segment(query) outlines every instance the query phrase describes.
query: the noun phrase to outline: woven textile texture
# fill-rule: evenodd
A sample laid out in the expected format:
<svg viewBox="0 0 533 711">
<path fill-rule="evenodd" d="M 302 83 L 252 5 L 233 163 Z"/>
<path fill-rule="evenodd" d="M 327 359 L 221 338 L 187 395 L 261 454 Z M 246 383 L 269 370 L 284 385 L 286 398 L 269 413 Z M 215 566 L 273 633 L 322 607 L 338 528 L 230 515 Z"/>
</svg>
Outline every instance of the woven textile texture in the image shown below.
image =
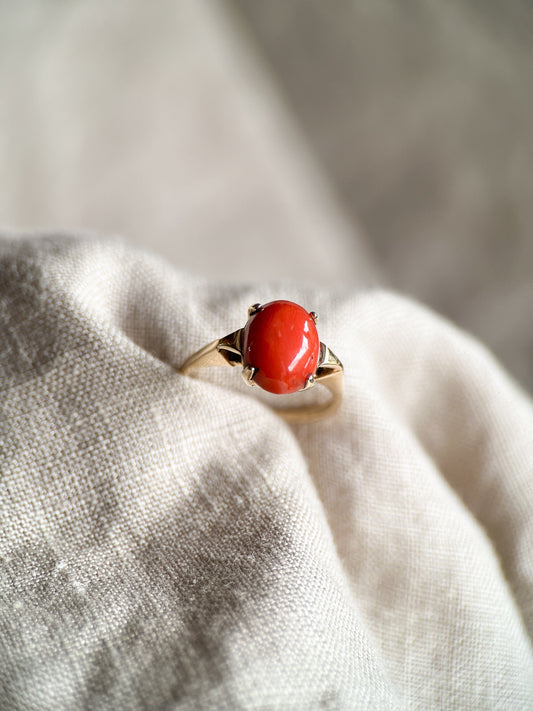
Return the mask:
<svg viewBox="0 0 533 711">
<path fill-rule="evenodd" d="M 283 284 L 229 286 L 202 283 L 116 241 L 48 236 L 0 243 L 0 708 L 7 711 L 91 709 L 136 710 L 497 709 L 533 709 L 533 411 L 530 403 L 482 346 L 422 307 L 395 295 L 376 291 L 320 290 Z M 180 375 L 175 368 L 198 347 L 243 325 L 249 304 L 286 297 L 320 313 L 319 335 L 345 363 L 345 398 L 338 415 L 321 423 L 289 427 L 228 367 L 193 378 Z"/>
</svg>

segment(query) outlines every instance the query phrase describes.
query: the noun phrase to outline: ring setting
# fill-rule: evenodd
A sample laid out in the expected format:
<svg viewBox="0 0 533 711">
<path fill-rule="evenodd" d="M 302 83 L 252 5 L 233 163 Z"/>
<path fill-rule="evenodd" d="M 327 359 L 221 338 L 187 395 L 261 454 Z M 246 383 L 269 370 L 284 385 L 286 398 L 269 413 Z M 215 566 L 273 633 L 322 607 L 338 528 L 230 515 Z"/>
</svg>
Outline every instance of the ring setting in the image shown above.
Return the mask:
<svg viewBox="0 0 533 711">
<path fill-rule="evenodd" d="M 289 394 L 308 390 L 317 384 L 325 385 L 332 395 L 327 402 L 306 404 L 297 407 L 275 408 L 279 415 L 288 422 L 311 422 L 333 414 L 341 404 L 343 367 L 341 362 L 325 344 L 320 342 L 316 326 L 318 315 L 313 311 L 308 311 L 291 301 L 277 300 L 266 304 L 254 303 L 248 310 L 248 319 L 245 326 L 209 344 L 188 358 L 179 369 L 182 374 L 187 374 L 196 369 L 221 365 L 242 366 L 242 376 L 248 386 L 257 386 L 273 394 Z"/>
</svg>

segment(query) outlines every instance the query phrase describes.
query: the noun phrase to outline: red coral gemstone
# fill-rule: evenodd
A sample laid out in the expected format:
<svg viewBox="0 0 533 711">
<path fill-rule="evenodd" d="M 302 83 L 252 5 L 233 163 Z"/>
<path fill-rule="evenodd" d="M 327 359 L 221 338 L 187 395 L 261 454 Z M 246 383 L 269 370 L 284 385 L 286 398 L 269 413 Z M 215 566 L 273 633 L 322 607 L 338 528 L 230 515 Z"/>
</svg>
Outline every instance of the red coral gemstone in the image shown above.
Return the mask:
<svg viewBox="0 0 533 711">
<path fill-rule="evenodd" d="M 246 323 L 243 334 L 243 365 L 257 368 L 253 381 L 267 391 L 278 394 L 291 393 L 302 389 L 308 377 L 316 372 L 320 347 L 320 342 L 313 317 L 302 307 L 290 301 L 278 300 L 263 305 Z"/>
</svg>

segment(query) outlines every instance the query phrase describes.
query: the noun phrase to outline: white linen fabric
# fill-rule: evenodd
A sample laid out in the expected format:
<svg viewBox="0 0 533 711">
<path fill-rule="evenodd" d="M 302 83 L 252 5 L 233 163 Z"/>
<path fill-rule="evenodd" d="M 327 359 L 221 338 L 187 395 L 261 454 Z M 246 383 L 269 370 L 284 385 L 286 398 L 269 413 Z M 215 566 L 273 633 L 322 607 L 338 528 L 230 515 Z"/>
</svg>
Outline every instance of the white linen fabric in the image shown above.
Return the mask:
<svg viewBox="0 0 533 711">
<path fill-rule="evenodd" d="M 215 285 L 181 274 L 150 255 L 133 251 L 120 242 L 53 236 L 2 242 L 0 257 L 0 607 L 0 707 L 9 711 L 52 709 L 533 709 L 533 408 L 483 347 L 429 311 L 402 297 L 378 291 L 328 290 L 287 284 Z M 243 325 L 249 303 L 286 297 L 320 313 L 319 334 L 345 364 L 345 397 L 339 413 L 322 423 L 288 426 L 230 368 L 208 371 L 196 378 L 181 376 L 176 367 L 198 347 Z"/>
</svg>

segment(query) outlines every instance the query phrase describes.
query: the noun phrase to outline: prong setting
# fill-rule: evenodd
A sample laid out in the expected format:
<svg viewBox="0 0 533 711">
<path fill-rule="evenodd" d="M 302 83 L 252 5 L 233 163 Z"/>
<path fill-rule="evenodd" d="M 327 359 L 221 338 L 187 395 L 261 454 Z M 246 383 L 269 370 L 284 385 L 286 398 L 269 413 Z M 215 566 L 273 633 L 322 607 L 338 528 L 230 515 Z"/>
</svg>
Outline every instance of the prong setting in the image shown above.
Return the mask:
<svg viewBox="0 0 533 711">
<path fill-rule="evenodd" d="M 260 310 L 262 305 L 259 303 L 255 303 L 248 308 L 248 316 L 250 317 L 252 316 Z"/>
<path fill-rule="evenodd" d="M 250 317 L 242 330 L 241 349 L 243 365 L 248 364 L 258 369 L 253 379 L 255 384 L 268 392 L 276 394 L 287 394 L 300 391 L 304 388 L 308 375 L 316 373 L 320 346 L 317 330 L 309 311 L 295 303 L 285 300 L 279 300 L 262 304 L 257 312 Z M 257 307 L 253 304 L 251 312 Z"/>
<path fill-rule="evenodd" d="M 249 386 L 255 385 L 253 379 L 259 369 L 249 365 L 244 365 L 242 372 L 242 376 L 245 383 Z"/>
<path fill-rule="evenodd" d="M 318 323 L 318 317 L 319 319 L 317 312 L 313 311 L 310 311 L 309 314 L 313 319 L 316 325 L 317 321 Z"/>
<path fill-rule="evenodd" d="M 315 376 L 312 374 L 307 377 L 303 389 L 304 391 L 309 389 L 314 385 L 316 381 Z"/>
</svg>

